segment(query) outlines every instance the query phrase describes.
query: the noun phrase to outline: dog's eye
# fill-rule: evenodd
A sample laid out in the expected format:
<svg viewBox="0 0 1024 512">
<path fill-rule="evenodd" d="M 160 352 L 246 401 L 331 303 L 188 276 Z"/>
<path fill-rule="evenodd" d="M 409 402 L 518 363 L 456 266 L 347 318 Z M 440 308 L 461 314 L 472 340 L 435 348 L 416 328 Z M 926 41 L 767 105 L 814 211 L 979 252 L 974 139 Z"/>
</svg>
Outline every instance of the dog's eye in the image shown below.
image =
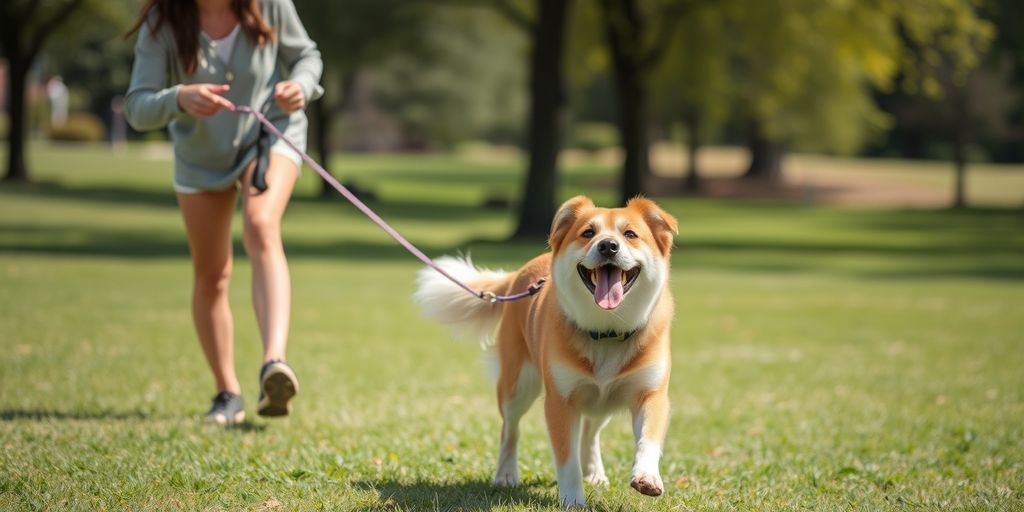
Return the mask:
<svg viewBox="0 0 1024 512">
<path fill-rule="evenodd" d="M 627 230 L 624 232 L 624 236 L 628 239 L 634 239 L 638 238 L 638 236 L 636 232 L 632 230 Z"/>
<path fill-rule="evenodd" d="M 581 234 L 582 237 L 587 239 L 592 238 L 595 236 L 595 231 L 589 228 L 584 231 Z"/>
</svg>

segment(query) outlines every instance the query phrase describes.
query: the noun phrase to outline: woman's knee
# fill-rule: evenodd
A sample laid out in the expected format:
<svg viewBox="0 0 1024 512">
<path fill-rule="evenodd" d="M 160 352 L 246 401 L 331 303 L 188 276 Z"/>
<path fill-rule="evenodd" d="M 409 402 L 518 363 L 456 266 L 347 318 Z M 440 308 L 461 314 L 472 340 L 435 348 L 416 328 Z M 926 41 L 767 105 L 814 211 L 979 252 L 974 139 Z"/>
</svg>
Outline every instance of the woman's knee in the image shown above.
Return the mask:
<svg viewBox="0 0 1024 512">
<path fill-rule="evenodd" d="M 194 284 L 196 292 L 206 296 L 216 296 L 227 293 L 232 271 L 232 263 L 229 259 L 227 262 L 209 265 L 197 264 L 194 269 Z"/>
<path fill-rule="evenodd" d="M 260 211 L 246 212 L 243 229 L 243 242 L 247 253 L 251 256 L 280 248 L 281 240 L 280 219 L 271 213 Z"/>
</svg>

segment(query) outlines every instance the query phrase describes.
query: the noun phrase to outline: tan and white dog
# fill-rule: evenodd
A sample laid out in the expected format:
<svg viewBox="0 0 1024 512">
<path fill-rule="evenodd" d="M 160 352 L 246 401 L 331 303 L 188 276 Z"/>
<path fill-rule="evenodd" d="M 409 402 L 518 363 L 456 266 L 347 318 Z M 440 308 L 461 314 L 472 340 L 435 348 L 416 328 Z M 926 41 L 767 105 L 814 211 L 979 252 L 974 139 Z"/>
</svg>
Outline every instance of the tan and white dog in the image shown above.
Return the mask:
<svg viewBox="0 0 1024 512">
<path fill-rule="evenodd" d="M 415 297 L 427 316 L 479 337 L 489 349 L 497 353 L 499 365 L 497 395 L 503 422 L 495 486 L 518 485 L 517 452 L 520 419 L 544 389 L 544 409 L 556 465 L 559 496 L 563 507 L 585 506 L 583 480 L 598 487 L 609 484 L 600 456 L 599 433 L 616 409 L 629 408 L 637 446 L 630 485 L 645 495 L 659 496 L 664 488 L 658 465 L 669 419 L 670 328 L 674 304 L 668 286 L 670 254 L 678 221 L 647 198 L 632 199 L 625 208 L 598 208 L 587 198 L 579 195 L 562 204 L 554 218 L 549 237 L 550 252 L 538 256 L 513 273 L 477 270 L 468 259 L 442 258 L 439 262 L 445 270 L 476 288 L 502 294 L 522 291 L 542 277 L 551 279 L 533 298 L 493 305 L 472 296 L 430 268 L 420 271 Z"/>
</svg>

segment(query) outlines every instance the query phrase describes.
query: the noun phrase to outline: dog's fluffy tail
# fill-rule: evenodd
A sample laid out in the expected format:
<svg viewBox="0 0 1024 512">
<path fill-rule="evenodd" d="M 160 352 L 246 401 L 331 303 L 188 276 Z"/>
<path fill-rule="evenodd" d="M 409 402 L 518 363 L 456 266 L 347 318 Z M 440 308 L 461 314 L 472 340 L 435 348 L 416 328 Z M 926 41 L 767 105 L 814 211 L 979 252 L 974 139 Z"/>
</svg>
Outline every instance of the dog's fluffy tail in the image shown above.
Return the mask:
<svg viewBox="0 0 1024 512">
<path fill-rule="evenodd" d="M 425 316 L 440 323 L 451 326 L 458 336 L 480 341 L 482 347 L 486 348 L 492 345 L 501 314 L 501 303 L 490 303 L 472 295 L 432 268 L 426 267 L 419 271 L 417 280 L 418 284 L 414 299 L 420 306 Z M 436 260 L 437 264 L 451 275 L 475 289 L 493 292 L 500 295 L 505 294 L 513 275 L 502 271 L 492 271 L 475 267 L 468 256 L 463 257 L 443 257 Z"/>
</svg>

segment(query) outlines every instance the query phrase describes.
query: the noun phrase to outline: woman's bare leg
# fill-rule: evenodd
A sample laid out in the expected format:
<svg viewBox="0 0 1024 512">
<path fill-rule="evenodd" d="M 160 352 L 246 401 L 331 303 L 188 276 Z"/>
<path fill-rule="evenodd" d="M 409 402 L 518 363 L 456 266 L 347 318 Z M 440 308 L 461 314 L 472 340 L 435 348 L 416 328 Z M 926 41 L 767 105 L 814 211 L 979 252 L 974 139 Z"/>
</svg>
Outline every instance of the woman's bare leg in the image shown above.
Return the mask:
<svg viewBox="0 0 1024 512">
<path fill-rule="evenodd" d="M 236 200 L 236 191 L 232 189 L 227 191 L 186 194 L 179 193 L 177 197 L 184 220 L 193 264 L 194 278 L 192 305 L 192 316 L 202 349 L 214 376 L 217 390 L 240 394 L 240 388 L 234 366 L 233 339 L 233 322 L 228 300 L 228 289 L 232 266 L 231 220 Z"/>
<path fill-rule="evenodd" d="M 291 294 L 289 270 L 283 247 L 281 232 L 281 221 L 298 176 L 298 169 L 290 159 L 272 151 L 266 177 L 268 189 L 260 194 L 251 184 L 251 169 L 243 175 L 244 202 L 243 207 L 244 245 L 252 264 L 252 286 L 253 304 L 261 335 L 264 351 L 264 362 L 285 358 L 289 326 Z"/>
</svg>

